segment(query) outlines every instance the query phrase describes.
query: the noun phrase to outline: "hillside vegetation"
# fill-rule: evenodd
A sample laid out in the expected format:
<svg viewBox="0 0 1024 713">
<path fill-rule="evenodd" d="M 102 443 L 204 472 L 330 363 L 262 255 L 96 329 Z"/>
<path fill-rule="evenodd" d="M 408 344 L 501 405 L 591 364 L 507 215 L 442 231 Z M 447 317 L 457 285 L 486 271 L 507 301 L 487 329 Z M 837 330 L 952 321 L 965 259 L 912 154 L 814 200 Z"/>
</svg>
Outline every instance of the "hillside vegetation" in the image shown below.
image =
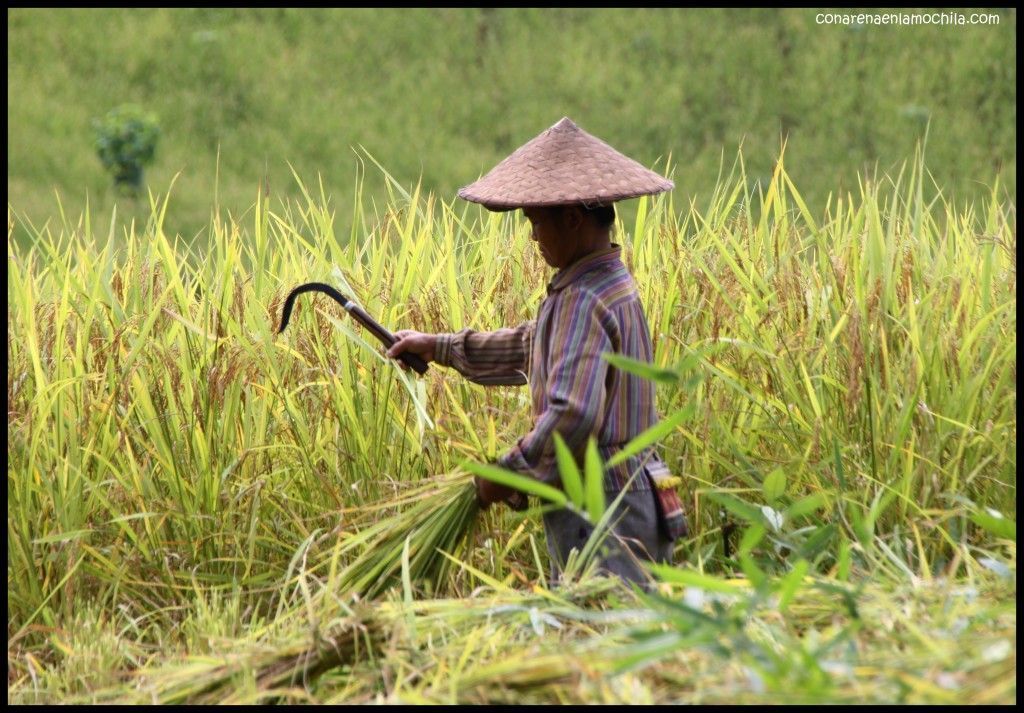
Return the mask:
<svg viewBox="0 0 1024 713">
<path fill-rule="evenodd" d="M 278 197 L 299 197 L 287 163 L 310 185 L 322 177 L 344 227 L 351 219 L 350 203 L 360 164 L 352 148 L 364 147 L 406 186 L 422 178 L 423 188 L 447 198 L 564 115 L 645 165 L 672 172 L 679 201 L 705 201 L 742 144 L 750 183 L 766 185 L 785 136 L 792 174 L 812 211 L 821 211 L 829 194 L 856 193 L 858 172 L 889 171 L 911 155 L 927 129 L 926 163 L 949 198 L 963 203 L 987 196 L 997 175 L 1011 198 L 1015 196 L 1015 10 L 1001 11 L 999 26 L 846 27 L 817 25 L 814 10 L 544 9 L 363 9 L 173 9 L 23 10 L 8 11 L 8 201 L 38 226 L 58 213 L 57 193 L 67 214 L 78 215 L 87 201 L 107 215 L 115 197 L 93 148 L 90 121 L 129 101 L 157 113 L 163 133 L 147 181 L 160 193 L 180 171 L 165 228 L 189 239 L 203 229 L 214 201 L 238 214 L 250 207 L 259 189 Z M 143 219 L 150 209 L 144 199 L 119 202 L 120 216 Z M 383 182 L 371 171 L 364 191 L 379 202 L 386 199 Z M 20 240 L 32 234 L 18 224 Z"/>
</svg>

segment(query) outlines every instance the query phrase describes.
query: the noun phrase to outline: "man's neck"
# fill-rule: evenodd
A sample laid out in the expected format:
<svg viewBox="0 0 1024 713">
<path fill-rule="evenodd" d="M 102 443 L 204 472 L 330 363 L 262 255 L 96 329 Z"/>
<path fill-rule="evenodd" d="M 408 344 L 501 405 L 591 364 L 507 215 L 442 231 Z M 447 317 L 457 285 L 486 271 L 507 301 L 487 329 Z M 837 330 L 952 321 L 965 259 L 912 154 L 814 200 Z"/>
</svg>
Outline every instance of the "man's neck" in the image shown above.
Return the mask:
<svg viewBox="0 0 1024 713">
<path fill-rule="evenodd" d="M 609 232 L 604 233 L 593 237 L 592 239 L 580 244 L 579 248 L 572 256 L 570 260 L 564 267 L 567 267 L 575 263 L 593 253 L 610 249 L 612 245 Z"/>
</svg>

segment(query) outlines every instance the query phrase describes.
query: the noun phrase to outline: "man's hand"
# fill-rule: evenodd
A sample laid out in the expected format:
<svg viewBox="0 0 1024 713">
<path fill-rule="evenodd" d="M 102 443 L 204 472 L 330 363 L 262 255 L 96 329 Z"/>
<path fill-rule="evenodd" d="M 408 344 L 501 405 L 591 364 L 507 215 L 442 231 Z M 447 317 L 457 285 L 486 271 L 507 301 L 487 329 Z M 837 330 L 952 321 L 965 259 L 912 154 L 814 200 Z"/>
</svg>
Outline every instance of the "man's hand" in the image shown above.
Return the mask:
<svg viewBox="0 0 1024 713">
<path fill-rule="evenodd" d="M 409 367 L 397 357 L 401 354 L 407 352 L 418 355 L 427 363 L 434 361 L 436 340 L 436 335 L 427 334 L 411 330 L 401 330 L 394 333 L 398 340 L 384 353 L 387 357 L 396 359 L 401 367 L 408 372 Z"/>
<path fill-rule="evenodd" d="M 512 488 L 476 476 L 474 480 L 477 488 L 477 497 L 482 509 L 486 509 L 494 502 L 504 502 L 512 509 L 518 511 L 525 510 L 528 506 L 528 500 L 525 494 Z"/>
</svg>

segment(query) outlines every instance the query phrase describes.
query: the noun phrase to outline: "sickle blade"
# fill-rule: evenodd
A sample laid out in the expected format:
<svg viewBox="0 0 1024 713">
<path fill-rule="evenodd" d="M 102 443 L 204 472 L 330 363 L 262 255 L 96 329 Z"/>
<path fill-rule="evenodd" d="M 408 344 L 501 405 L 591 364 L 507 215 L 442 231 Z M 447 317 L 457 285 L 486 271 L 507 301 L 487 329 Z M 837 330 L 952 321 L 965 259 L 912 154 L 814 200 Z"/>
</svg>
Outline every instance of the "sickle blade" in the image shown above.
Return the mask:
<svg viewBox="0 0 1024 713">
<path fill-rule="evenodd" d="M 343 308 L 347 309 L 351 301 L 332 286 L 324 283 L 314 282 L 310 282 L 301 285 L 293 289 L 289 294 L 285 301 L 281 322 L 278 334 L 282 333 L 288 325 L 295 301 L 298 296 L 306 292 L 316 291 L 325 293 L 339 303 Z"/>
</svg>

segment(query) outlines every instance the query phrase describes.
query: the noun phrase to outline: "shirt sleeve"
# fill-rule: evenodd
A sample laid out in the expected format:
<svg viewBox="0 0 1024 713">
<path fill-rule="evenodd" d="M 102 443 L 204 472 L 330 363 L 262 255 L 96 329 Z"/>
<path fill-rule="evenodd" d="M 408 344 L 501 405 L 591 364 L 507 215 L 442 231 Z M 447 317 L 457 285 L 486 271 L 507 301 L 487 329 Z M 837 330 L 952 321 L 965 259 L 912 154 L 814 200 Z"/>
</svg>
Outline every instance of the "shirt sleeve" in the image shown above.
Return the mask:
<svg viewBox="0 0 1024 713">
<path fill-rule="evenodd" d="M 484 385 L 524 385 L 528 383 L 527 374 L 535 320 L 531 320 L 513 328 L 504 328 L 490 332 L 481 332 L 465 328 L 459 332 L 438 334 L 435 348 L 434 361 L 440 365 L 454 368 L 471 381 Z"/>
<path fill-rule="evenodd" d="M 597 435 L 603 423 L 603 411 L 606 398 L 605 382 L 609 364 L 600 356 L 603 352 L 615 350 L 614 323 L 600 299 L 589 293 L 567 287 L 557 294 L 557 302 L 552 307 L 551 345 L 548 354 L 548 374 L 545 388 L 546 408 L 538 417 L 532 429 L 497 460 L 500 466 L 527 474 L 557 487 L 561 482 L 551 482 L 552 477 L 557 478 L 557 469 L 538 467 L 554 458 L 553 434 L 558 431 L 578 461 L 582 461 L 588 438 Z"/>
</svg>

